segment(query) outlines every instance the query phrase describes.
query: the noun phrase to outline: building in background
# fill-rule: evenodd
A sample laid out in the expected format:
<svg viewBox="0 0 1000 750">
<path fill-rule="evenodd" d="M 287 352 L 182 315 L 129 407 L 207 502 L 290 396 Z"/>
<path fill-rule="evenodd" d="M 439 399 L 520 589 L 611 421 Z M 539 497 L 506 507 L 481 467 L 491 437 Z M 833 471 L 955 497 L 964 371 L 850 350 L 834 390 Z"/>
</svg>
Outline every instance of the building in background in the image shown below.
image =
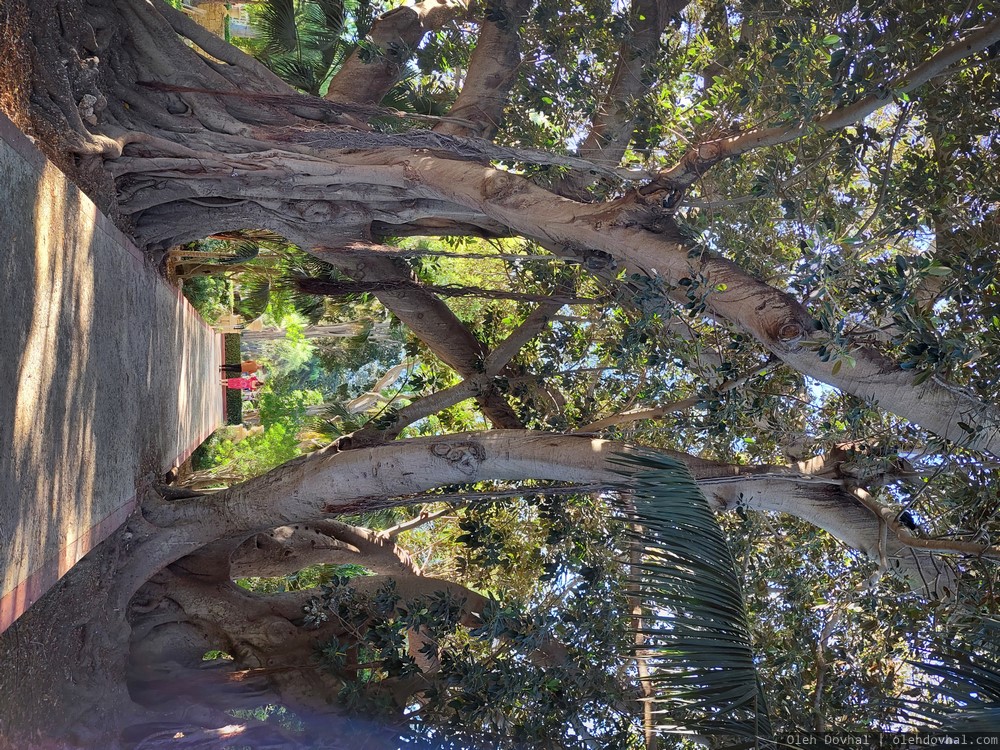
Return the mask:
<svg viewBox="0 0 1000 750">
<path fill-rule="evenodd" d="M 195 20 L 199 25 L 228 40 L 232 37 L 249 38 L 255 36 L 255 31 L 250 23 L 248 8 L 252 3 L 246 2 L 225 2 L 221 0 L 176 0 L 173 4 L 183 10 Z"/>
</svg>

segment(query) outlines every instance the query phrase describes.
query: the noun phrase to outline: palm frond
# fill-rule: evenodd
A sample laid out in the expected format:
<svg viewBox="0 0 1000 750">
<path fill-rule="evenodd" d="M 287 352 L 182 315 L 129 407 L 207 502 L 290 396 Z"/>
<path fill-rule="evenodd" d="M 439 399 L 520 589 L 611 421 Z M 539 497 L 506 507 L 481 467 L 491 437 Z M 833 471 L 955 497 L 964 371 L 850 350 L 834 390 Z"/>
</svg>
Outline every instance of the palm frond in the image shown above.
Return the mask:
<svg viewBox="0 0 1000 750">
<path fill-rule="evenodd" d="M 963 732 L 1000 732 L 1000 707 L 994 706 L 989 708 L 967 709 L 955 713 L 943 727 L 944 731 Z"/>
<path fill-rule="evenodd" d="M 296 52 L 299 48 L 300 42 L 294 0 L 263 0 L 260 5 L 256 27 L 265 45 L 265 49 L 271 54 Z"/>
<path fill-rule="evenodd" d="M 269 68 L 285 82 L 298 89 L 312 95 L 318 95 L 322 84 L 326 76 L 326 69 L 315 64 L 308 58 L 284 55 L 280 56 L 272 55 L 265 61 Z"/>
<path fill-rule="evenodd" d="M 312 408 L 316 413 L 307 415 L 305 425 L 310 429 L 330 441 L 360 428 L 362 420 L 358 419 L 356 415 L 350 414 L 340 401 L 331 401 Z"/>
<path fill-rule="evenodd" d="M 324 404 L 319 416 L 328 421 L 332 421 L 338 419 L 347 420 L 352 419 L 354 415 L 350 414 L 340 401 L 332 401 Z"/>
<path fill-rule="evenodd" d="M 348 0 L 265 0 L 253 17 L 253 23 L 264 46 L 257 56 L 262 62 L 286 82 L 311 95 L 320 95 L 334 74 L 343 64 L 355 47 L 351 26 L 358 27 L 358 19 L 352 17 L 359 4 Z"/>
<path fill-rule="evenodd" d="M 432 83 L 422 83 L 415 72 L 411 70 L 407 70 L 401 79 L 395 83 L 382 100 L 381 105 L 385 107 L 405 112 L 436 116 L 446 115 L 450 109 L 454 98 L 454 93 L 439 85 Z"/>
<path fill-rule="evenodd" d="M 258 257 L 260 252 L 260 246 L 254 242 L 242 241 L 235 246 L 233 255 L 226 258 L 221 258 L 216 262 L 223 265 L 234 265 L 244 263 Z"/>
<path fill-rule="evenodd" d="M 645 699 L 652 702 L 658 732 L 700 731 L 763 739 L 770 738 L 771 729 L 754 659 L 742 595 L 729 547 L 698 485 L 682 463 L 652 451 L 636 449 L 616 459 L 630 489 L 631 508 L 621 511 L 630 528 L 629 539 L 641 553 L 631 566 L 629 584 L 637 591 L 642 607 L 641 624 L 634 628 L 641 637 L 636 656 L 644 660 L 654 692 Z"/>
<path fill-rule="evenodd" d="M 364 39 L 368 34 L 373 24 L 377 14 L 377 8 L 371 0 L 357 0 L 352 3 L 353 9 L 353 15 L 356 33 L 358 39 Z"/>
<path fill-rule="evenodd" d="M 300 276 L 293 272 L 289 272 L 273 280 L 274 293 L 281 295 L 295 310 L 313 324 L 318 323 L 326 312 L 325 297 L 314 293 L 307 289 L 300 288 L 299 283 Z"/>
<path fill-rule="evenodd" d="M 326 313 L 325 299 L 314 295 L 302 294 L 293 291 L 289 295 L 289 299 L 295 310 L 305 318 L 309 323 L 314 325 L 319 323 Z"/>
<path fill-rule="evenodd" d="M 322 14 L 324 24 L 327 29 L 334 31 L 338 34 L 342 33 L 346 17 L 346 9 L 344 0 L 314 0 L 316 6 Z"/>
<path fill-rule="evenodd" d="M 946 649 L 928 649 L 921 661 L 911 662 L 933 687 L 917 686 L 917 690 L 928 689 L 934 694 L 934 700 L 919 698 L 899 701 L 905 721 L 919 728 L 949 731 L 1000 731 L 1000 662 L 997 658 L 997 637 L 1000 633 L 1000 621 L 987 619 L 982 622 L 978 631 L 965 638 L 971 645 L 952 644 Z"/>
<path fill-rule="evenodd" d="M 287 266 L 289 276 L 321 278 L 335 280 L 346 278 L 340 271 L 330 264 L 315 257 L 304 254 L 300 254 L 289 259 Z"/>
<path fill-rule="evenodd" d="M 348 39 L 347 20 L 346 15 L 347 9 L 341 0 L 313 0 L 304 5 L 300 25 L 300 33 L 304 38 L 303 45 L 319 53 L 327 72 L 334 60 L 353 50 L 354 44 Z"/>
<path fill-rule="evenodd" d="M 261 280 L 252 286 L 250 286 L 248 292 L 242 296 L 236 306 L 238 312 L 245 320 L 250 321 L 254 320 L 262 315 L 266 309 L 270 298 L 270 285 L 268 281 Z"/>
</svg>

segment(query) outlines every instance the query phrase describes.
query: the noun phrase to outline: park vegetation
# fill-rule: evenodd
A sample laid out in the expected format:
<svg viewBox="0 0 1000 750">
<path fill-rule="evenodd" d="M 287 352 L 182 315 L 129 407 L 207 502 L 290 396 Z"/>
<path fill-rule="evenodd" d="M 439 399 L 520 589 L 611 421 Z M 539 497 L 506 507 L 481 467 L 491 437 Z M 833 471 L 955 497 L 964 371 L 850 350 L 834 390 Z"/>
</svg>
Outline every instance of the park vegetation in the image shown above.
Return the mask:
<svg viewBox="0 0 1000 750">
<path fill-rule="evenodd" d="M 259 451 L 225 446 L 212 483 L 159 487 L 135 516 L 0 639 L 0 689 L 26 697 L 0 707 L 0 732 L 96 747 L 660 747 L 686 742 L 765 741 L 781 730 L 997 725 L 995 626 L 1000 493 L 998 242 L 1000 238 L 1000 16 L 989 2 L 700 1 L 426 0 L 390 9 L 359 0 L 268 0 L 253 11 L 263 35 L 237 50 L 161 0 L 4 0 L 6 18 L 20 18 L 31 46 L 31 124 L 43 144 L 155 260 L 192 241 L 226 243 L 253 304 L 300 316 L 293 338 L 318 325 L 351 332 L 315 345 L 338 382 L 275 381 Z"/>
</svg>

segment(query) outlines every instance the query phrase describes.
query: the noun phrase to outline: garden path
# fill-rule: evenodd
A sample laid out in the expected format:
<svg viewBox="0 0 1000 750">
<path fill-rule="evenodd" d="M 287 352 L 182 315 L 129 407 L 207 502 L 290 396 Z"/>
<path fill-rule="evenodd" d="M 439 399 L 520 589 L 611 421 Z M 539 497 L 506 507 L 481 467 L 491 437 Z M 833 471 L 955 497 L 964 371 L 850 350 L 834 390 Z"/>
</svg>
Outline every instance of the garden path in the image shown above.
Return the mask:
<svg viewBox="0 0 1000 750">
<path fill-rule="evenodd" d="M 223 421 L 223 400 L 218 375 L 223 343 L 180 294 L 161 279 L 132 244 L 11 122 L 0 114 L 0 633 L 5 629 L 91 549 L 109 535 L 133 510 L 143 488 L 181 461 Z"/>
</svg>

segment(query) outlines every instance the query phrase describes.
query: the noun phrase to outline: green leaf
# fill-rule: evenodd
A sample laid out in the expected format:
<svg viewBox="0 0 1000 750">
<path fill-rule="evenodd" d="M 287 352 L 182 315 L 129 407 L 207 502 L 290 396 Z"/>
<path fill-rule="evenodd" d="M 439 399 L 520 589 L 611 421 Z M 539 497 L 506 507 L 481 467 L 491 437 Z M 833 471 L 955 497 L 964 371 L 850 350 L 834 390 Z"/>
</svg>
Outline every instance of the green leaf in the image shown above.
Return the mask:
<svg viewBox="0 0 1000 750">
<path fill-rule="evenodd" d="M 926 269 L 926 273 L 931 276 L 942 277 L 950 275 L 954 272 L 950 267 L 941 265 L 935 265 L 930 266 Z"/>
<path fill-rule="evenodd" d="M 276 52 L 293 52 L 299 47 L 299 33 L 293 0 L 266 0 L 261 5 L 259 13 L 259 29 L 269 51 Z"/>
<path fill-rule="evenodd" d="M 633 511 L 623 515 L 634 530 L 628 536 L 642 553 L 642 559 L 631 566 L 630 584 L 639 590 L 643 616 L 638 631 L 647 638 L 644 648 L 651 681 L 656 687 L 653 697 L 654 713 L 662 718 L 661 731 L 704 731 L 755 738 L 770 736 L 770 723 L 753 656 L 742 596 L 729 547 L 701 491 L 684 464 L 650 450 L 635 449 L 615 460 L 628 480 Z"/>
</svg>

